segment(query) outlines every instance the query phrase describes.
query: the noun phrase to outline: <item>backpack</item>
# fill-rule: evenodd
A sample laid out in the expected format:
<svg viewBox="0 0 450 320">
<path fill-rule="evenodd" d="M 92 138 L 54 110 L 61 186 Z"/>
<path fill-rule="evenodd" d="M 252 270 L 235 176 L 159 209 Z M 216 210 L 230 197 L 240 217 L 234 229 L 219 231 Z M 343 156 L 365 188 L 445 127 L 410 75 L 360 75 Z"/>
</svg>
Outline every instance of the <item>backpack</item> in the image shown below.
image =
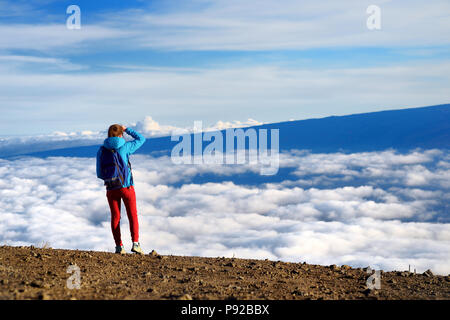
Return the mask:
<svg viewBox="0 0 450 320">
<path fill-rule="evenodd" d="M 128 181 L 128 177 L 131 172 L 131 166 L 129 160 L 127 165 L 123 159 L 117 151 L 113 149 L 108 149 L 102 146 L 102 152 L 100 158 L 101 176 L 103 180 L 107 190 L 119 189 Z"/>
</svg>

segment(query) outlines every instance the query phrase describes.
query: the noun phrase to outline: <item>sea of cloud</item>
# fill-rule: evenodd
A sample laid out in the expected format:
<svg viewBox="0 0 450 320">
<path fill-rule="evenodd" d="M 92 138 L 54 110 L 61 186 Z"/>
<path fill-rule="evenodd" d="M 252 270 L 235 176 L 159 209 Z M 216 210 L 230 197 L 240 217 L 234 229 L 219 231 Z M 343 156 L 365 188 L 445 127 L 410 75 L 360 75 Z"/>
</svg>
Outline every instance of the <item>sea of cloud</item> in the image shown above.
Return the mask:
<svg viewBox="0 0 450 320">
<path fill-rule="evenodd" d="M 163 254 L 207 256 L 219 256 L 297 261 L 319 264 L 343 264 L 387 270 L 406 270 L 409 264 L 420 273 L 429 268 L 440 274 L 450 274 L 450 222 L 448 214 L 450 195 L 450 152 L 439 150 L 418 150 L 401 154 L 392 149 L 381 152 L 317 154 L 296 150 L 280 154 L 280 174 L 290 169 L 278 182 L 245 183 L 235 178 L 245 174 L 258 174 L 260 168 L 249 165 L 176 165 L 167 157 L 153 157 L 146 155 L 133 155 L 132 159 L 140 227 L 140 242 L 146 253 L 154 249 Z M 110 216 L 102 181 L 95 177 L 95 159 L 62 157 L 44 158 L 23 157 L 15 160 L 0 160 L 0 242 L 12 245 L 38 245 L 46 243 L 55 248 L 65 248 L 113 251 L 114 245 L 109 222 Z M 125 213 L 121 222 L 123 241 L 128 250 L 132 243 Z M 214 182 L 195 182 L 195 178 L 204 175 L 215 176 Z"/>
</svg>

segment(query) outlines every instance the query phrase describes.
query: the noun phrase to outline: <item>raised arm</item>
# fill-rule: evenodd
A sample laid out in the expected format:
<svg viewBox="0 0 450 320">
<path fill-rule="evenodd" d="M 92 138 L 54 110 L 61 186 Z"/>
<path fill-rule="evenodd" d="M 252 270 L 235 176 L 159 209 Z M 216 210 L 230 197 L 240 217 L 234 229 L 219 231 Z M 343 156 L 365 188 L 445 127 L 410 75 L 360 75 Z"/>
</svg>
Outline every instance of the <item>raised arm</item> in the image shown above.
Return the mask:
<svg viewBox="0 0 450 320">
<path fill-rule="evenodd" d="M 144 136 L 130 128 L 126 128 L 125 132 L 134 138 L 136 140 L 126 142 L 125 146 L 124 146 L 129 154 L 133 153 L 143 145 L 146 140 Z"/>
</svg>

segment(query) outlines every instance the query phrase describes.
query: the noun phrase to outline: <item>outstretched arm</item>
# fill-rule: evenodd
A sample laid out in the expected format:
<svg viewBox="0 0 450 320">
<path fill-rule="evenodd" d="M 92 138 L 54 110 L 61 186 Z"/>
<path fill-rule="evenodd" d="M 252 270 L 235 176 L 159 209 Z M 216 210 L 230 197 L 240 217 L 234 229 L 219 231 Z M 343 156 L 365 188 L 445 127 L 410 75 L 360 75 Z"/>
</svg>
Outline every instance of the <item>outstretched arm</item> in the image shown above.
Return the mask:
<svg viewBox="0 0 450 320">
<path fill-rule="evenodd" d="M 125 146 L 128 153 L 131 154 L 133 153 L 143 145 L 146 140 L 144 136 L 137 132 L 132 129 L 124 127 L 125 132 L 134 138 L 136 140 L 126 142 Z"/>
</svg>

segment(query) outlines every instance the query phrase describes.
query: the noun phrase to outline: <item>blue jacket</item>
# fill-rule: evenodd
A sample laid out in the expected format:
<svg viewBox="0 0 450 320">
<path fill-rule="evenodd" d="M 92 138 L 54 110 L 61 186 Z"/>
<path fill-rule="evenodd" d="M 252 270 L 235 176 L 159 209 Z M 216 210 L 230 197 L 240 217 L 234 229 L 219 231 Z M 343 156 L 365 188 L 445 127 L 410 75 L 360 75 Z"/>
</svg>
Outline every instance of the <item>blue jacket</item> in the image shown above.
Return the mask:
<svg viewBox="0 0 450 320">
<path fill-rule="evenodd" d="M 103 146 L 108 149 L 113 149 L 117 150 L 125 163 L 128 163 L 128 159 L 129 155 L 133 153 L 144 144 L 146 138 L 134 130 L 128 128 L 124 131 L 135 139 L 127 142 L 124 138 L 118 137 L 110 137 L 104 140 Z M 98 178 L 102 179 L 101 174 L 100 163 L 101 147 L 97 153 L 97 163 L 96 168 Z M 134 184 L 131 178 L 131 174 L 129 174 L 126 183 L 122 187 L 126 188 Z"/>
</svg>

